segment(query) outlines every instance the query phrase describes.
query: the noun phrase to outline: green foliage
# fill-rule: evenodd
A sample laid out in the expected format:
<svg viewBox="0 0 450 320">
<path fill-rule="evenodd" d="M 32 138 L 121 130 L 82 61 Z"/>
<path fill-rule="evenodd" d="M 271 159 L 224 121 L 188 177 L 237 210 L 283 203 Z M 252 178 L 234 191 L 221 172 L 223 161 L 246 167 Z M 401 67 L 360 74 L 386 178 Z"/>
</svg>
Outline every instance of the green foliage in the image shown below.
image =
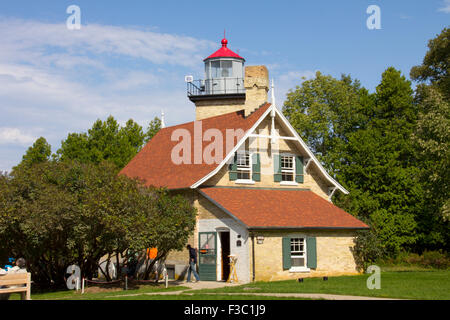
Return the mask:
<svg viewBox="0 0 450 320">
<path fill-rule="evenodd" d="M 319 152 L 319 159 L 327 170 L 350 191 L 349 195 L 338 194 L 335 198 L 335 202 L 344 209 L 358 217 L 372 221 L 373 230 L 385 251 L 394 253 L 415 243 L 417 239 L 417 226 L 416 217 L 423 207 L 423 193 L 422 186 L 418 181 L 420 170 L 411 137 L 418 117 L 418 108 L 414 102 L 413 91 L 410 84 L 400 72 L 391 67 L 385 71 L 375 93 L 370 95 L 366 89 L 362 88 L 357 80 L 352 80 L 347 76 L 342 76 L 340 80 L 317 73 L 315 79 L 303 82 L 301 87 L 288 93 L 283 111 L 301 136 L 315 152 Z"/>
<path fill-rule="evenodd" d="M 439 35 L 429 41 L 428 46 L 429 49 L 424 58 L 422 65 L 416 66 L 411 69 L 410 75 L 412 79 L 421 82 L 429 82 L 438 88 L 447 99 L 450 99 L 450 28 L 444 28 Z"/>
<path fill-rule="evenodd" d="M 109 161 L 113 163 L 120 169 L 124 167 L 142 148 L 145 143 L 160 129 L 160 120 L 156 118 L 150 122 L 148 130 L 144 133 L 142 127 L 131 119 L 127 121 L 126 125 L 121 127 L 111 115 L 106 121 L 97 120 L 92 127 L 87 133 L 70 133 L 66 139 L 61 143 L 61 147 L 57 152 L 60 160 L 76 160 L 85 163 L 89 163 L 98 164 L 103 161 Z"/>
<path fill-rule="evenodd" d="M 146 143 L 155 136 L 157 132 L 161 129 L 161 120 L 157 117 L 154 118 L 154 119 L 150 121 L 145 137 L 145 141 Z"/>
<path fill-rule="evenodd" d="M 450 242 L 450 236 L 449 232 L 450 228 L 450 102 L 444 98 L 440 92 L 432 86 L 419 85 L 418 90 L 418 97 L 421 108 L 417 125 L 413 134 L 412 139 L 415 144 L 422 170 L 419 178 L 424 187 L 425 206 L 423 211 L 419 215 L 421 229 L 422 229 L 420 240 L 421 246 L 433 249 L 441 248 Z"/>
<path fill-rule="evenodd" d="M 288 92 L 283 108 L 283 113 L 312 150 L 331 173 L 339 173 L 343 164 L 343 156 L 341 152 L 351 133 L 365 126 L 372 108 L 373 98 L 368 93 L 366 89 L 360 87 L 359 81 L 353 80 L 349 76 L 343 75 L 340 80 L 335 79 L 317 72 L 315 79 L 305 81 L 293 91 Z"/>
<path fill-rule="evenodd" d="M 358 231 L 355 240 L 355 245 L 352 249 L 356 264 L 358 269 L 365 272 L 368 266 L 375 263 L 379 259 L 384 256 L 385 253 L 382 245 L 376 234 L 373 230 L 361 230 L 363 231 Z"/>
<path fill-rule="evenodd" d="M 410 268 L 415 267 L 419 267 L 429 269 L 450 269 L 450 258 L 449 254 L 441 251 L 429 251 L 425 250 L 422 254 L 413 253 L 409 252 L 403 252 L 394 257 L 390 257 L 382 259 L 378 261 L 382 265 L 391 267 L 406 267 Z"/>
<path fill-rule="evenodd" d="M 48 143 L 45 138 L 41 137 L 35 141 L 31 147 L 29 147 L 22 159 L 21 165 L 30 166 L 36 163 L 44 162 L 49 160 L 51 155 L 51 147 Z"/>
<path fill-rule="evenodd" d="M 348 158 L 347 166 L 343 167 L 340 176 L 345 184 L 349 185 L 352 194 L 355 187 L 361 191 L 349 196 L 352 202 L 357 201 L 359 211 L 352 211 L 355 204 L 349 206 L 349 211 L 363 217 L 370 218 L 374 229 L 387 252 L 394 253 L 415 243 L 417 239 L 417 228 L 416 217 L 423 208 L 423 189 L 418 178 L 420 171 L 416 155 L 410 137 L 413 131 L 417 117 L 417 108 L 413 102 L 412 90 L 409 82 L 395 68 L 389 68 L 383 73 L 381 82 L 376 91 L 374 110 L 370 120 L 364 129 L 358 130 L 351 134 L 349 141 L 345 146 L 345 154 Z M 341 200 L 347 196 L 340 196 L 336 203 L 344 205 L 349 202 Z"/>
<path fill-rule="evenodd" d="M 420 175 L 420 180 L 424 187 L 425 204 L 424 209 L 419 216 L 421 230 L 419 240 L 420 247 L 435 249 L 449 246 L 450 242 L 450 146 L 450 75 L 449 71 L 450 61 L 450 29 L 445 27 L 437 37 L 429 41 L 428 45 L 429 49 L 425 56 L 422 65 L 411 68 L 411 77 L 420 82 L 416 91 L 416 102 L 420 109 L 419 118 L 412 137 L 423 170 Z"/>
<path fill-rule="evenodd" d="M 106 161 L 97 165 L 66 161 L 47 161 L 28 167 L 19 167 L 14 171 L 14 175 L 0 175 L 0 229 L 1 257 L 6 253 L 10 256 L 23 256 L 28 260 L 34 283 L 48 287 L 52 282 L 57 286 L 64 286 L 65 269 L 68 265 L 75 264 L 79 265 L 84 275 L 89 278 L 96 272 L 100 258 L 105 256 L 128 251 L 142 251 L 149 247 L 158 247 L 165 255 L 171 250 L 178 250 L 186 243 L 194 228 L 196 211 L 187 200 L 178 196 L 174 197 L 170 196 L 167 191 L 145 188 L 139 182 L 117 174 L 116 167 Z"/>
</svg>

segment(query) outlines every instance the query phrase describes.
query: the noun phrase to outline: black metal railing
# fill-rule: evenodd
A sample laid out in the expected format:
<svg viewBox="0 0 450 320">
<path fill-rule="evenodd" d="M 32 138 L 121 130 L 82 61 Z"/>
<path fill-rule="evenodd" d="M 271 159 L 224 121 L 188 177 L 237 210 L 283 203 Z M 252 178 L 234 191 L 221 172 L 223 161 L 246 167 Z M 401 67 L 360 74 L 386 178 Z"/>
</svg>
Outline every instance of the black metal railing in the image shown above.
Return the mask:
<svg viewBox="0 0 450 320">
<path fill-rule="evenodd" d="M 244 78 L 214 78 L 212 79 L 198 80 L 194 80 L 187 83 L 187 95 L 190 96 L 215 95 L 228 94 L 245 94 L 244 82 Z"/>
</svg>

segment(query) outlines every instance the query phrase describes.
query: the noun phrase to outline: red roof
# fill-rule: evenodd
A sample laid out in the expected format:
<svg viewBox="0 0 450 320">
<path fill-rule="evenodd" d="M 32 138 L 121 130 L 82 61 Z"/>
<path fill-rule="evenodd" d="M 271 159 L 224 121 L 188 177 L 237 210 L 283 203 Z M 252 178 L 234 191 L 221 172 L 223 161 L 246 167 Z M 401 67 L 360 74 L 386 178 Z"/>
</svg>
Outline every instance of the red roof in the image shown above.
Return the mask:
<svg viewBox="0 0 450 320">
<path fill-rule="evenodd" d="M 132 178 L 138 178 L 145 181 L 145 185 L 149 186 L 164 187 L 171 189 L 188 188 L 196 182 L 207 175 L 216 168 L 219 164 L 206 164 L 203 160 L 201 164 L 194 164 L 194 121 L 175 126 L 163 128 L 154 136 L 134 158 L 122 169 L 120 173 Z M 226 158 L 226 129 L 241 129 L 245 132 L 250 129 L 270 106 L 270 104 L 266 103 L 245 118 L 243 110 L 213 117 L 197 121 L 197 125 L 201 123 L 202 129 L 202 133 L 209 129 L 219 129 L 223 137 L 223 158 Z M 184 129 L 189 132 L 191 139 L 191 164 L 176 164 L 172 161 L 171 156 L 173 148 L 180 143 L 181 139 L 178 141 L 171 141 L 172 133 L 178 129 Z M 202 141 L 203 150 L 212 142 L 210 141 Z M 239 142 L 235 139 L 233 146 Z"/>
<path fill-rule="evenodd" d="M 246 188 L 220 187 L 199 188 L 202 194 L 217 205 L 242 222 L 249 228 L 339 228 L 358 229 L 369 228 L 368 226 L 348 213 L 309 190 Z"/>
<path fill-rule="evenodd" d="M 246 60 L 231 50 L 227 48 L 227 43 L 228 43 L 227 39 L 223 38 L 221 42 L 222 43 L 222 47 L 218 50 L 209 56 L 205 59 L 203 60 L 205 61 L 212 58 L 228 57 L 233 58 L 241 59 L 245 61 Z"/>
</svg>

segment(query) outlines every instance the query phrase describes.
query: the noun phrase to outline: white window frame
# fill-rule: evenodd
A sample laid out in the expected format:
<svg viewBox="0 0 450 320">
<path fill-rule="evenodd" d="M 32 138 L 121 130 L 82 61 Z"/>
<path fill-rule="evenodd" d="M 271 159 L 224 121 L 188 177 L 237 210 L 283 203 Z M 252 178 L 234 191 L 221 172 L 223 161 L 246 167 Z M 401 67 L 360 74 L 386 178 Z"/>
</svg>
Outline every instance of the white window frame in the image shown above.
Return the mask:
<svg viewBox="0 0 450 320">
<path fill-rule="evenodd" d="M 283 173 L 292 173 L 293 179 L 292 181 L 288 181 L 282 180 L 280 181 L 280 185 L 291 185 L 296 186 L 299 184 L 295 181 L 296 173 L 296 165 L 295 160 L 296 162 L 296 157 L 294 154 L 288 153 L 281 153 L 279 158 L 281 171 L 281 180 L 283 176 Z M 292 169 L 283 169 L 281 165 L 282 165 L 282 157 L 291 157 L 292 159 Z"/>
<path fill-rule="evenodd" d="M 304 258 L 304 266 L 291 266 L 291 269 L 290 267 L 289 272 L 310 272 L 310 268 L 307 267 L 307 247 L 306 236 L 302 235 L 292 235 L 291 237 L 290 235 L 291 242 L 293 238 L 294 239 L 303 239 L 303 248 L 304 248 L 303 252 L 303 256 L 297 256 L 300 258 Z M 292 248 L 290 248 L 290 252 L 291 258 L 291 260 L 293 256 L 292 253 Z M 296 257 L 295 254 L 294 257 Z"/>
<path fill-rule="evenodd" d="M 252 154 L 247 151 L 237 151 L 237 157 L 236 170 L 239 171 L 248 171 L 249 175 L 249 179 L 239 179 L 235 180 L 235 183 L 240 184 L 253 184 L 256 182 L 252 180 L 253 169 L 252 171 L 253 166 L 252 161 Z M 249 157 L 248 158 L 249 165 L 248 166 L 240 166 L 237 160 L 238 160 L 239 155 L 240 155 L 244 154 Z"/>
</svg>

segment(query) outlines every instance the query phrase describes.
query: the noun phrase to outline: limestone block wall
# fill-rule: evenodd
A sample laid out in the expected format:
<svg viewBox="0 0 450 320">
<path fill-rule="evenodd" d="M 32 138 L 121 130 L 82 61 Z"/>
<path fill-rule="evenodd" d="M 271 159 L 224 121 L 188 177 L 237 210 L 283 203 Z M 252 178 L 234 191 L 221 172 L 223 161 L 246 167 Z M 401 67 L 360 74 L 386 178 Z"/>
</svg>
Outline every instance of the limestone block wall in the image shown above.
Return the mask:
<svg viewBox="0 0 450 320">
<path fill-rule="evenodd" d="M 234 112 L 245 109 L 245 99 L 220 99 L 212 100 L 208 100 L 198 101 L 196 103 L 196 120 L 200 120 L 211 117 L 217 116 L 223 114 Z"/>
<path fill-rule="evenodd" d="M 294 279 L 302 277 L 334 276 L 343 275 L 358 274 L 354 258 L 351 249 L 354 245 L 355 232 L 351 231 L 334 230 L 336 231 L 310 231 L 288 232 L 284 233 L 278 232 L 255 232 L 255 281 L 270 281 Z M 283 270 L 282 257 L 282 237 L 295 237 L 312 236 L 316 237 L 317 253 L 317 269 L 312 269 L 308 272 L 291 272 L 288 270 Z M 257 244 L 256 236 L 264 236 L 263 244 Z M 252 246 L 250 245 L 250 257 L 252 254 Z"/>
</svg>

